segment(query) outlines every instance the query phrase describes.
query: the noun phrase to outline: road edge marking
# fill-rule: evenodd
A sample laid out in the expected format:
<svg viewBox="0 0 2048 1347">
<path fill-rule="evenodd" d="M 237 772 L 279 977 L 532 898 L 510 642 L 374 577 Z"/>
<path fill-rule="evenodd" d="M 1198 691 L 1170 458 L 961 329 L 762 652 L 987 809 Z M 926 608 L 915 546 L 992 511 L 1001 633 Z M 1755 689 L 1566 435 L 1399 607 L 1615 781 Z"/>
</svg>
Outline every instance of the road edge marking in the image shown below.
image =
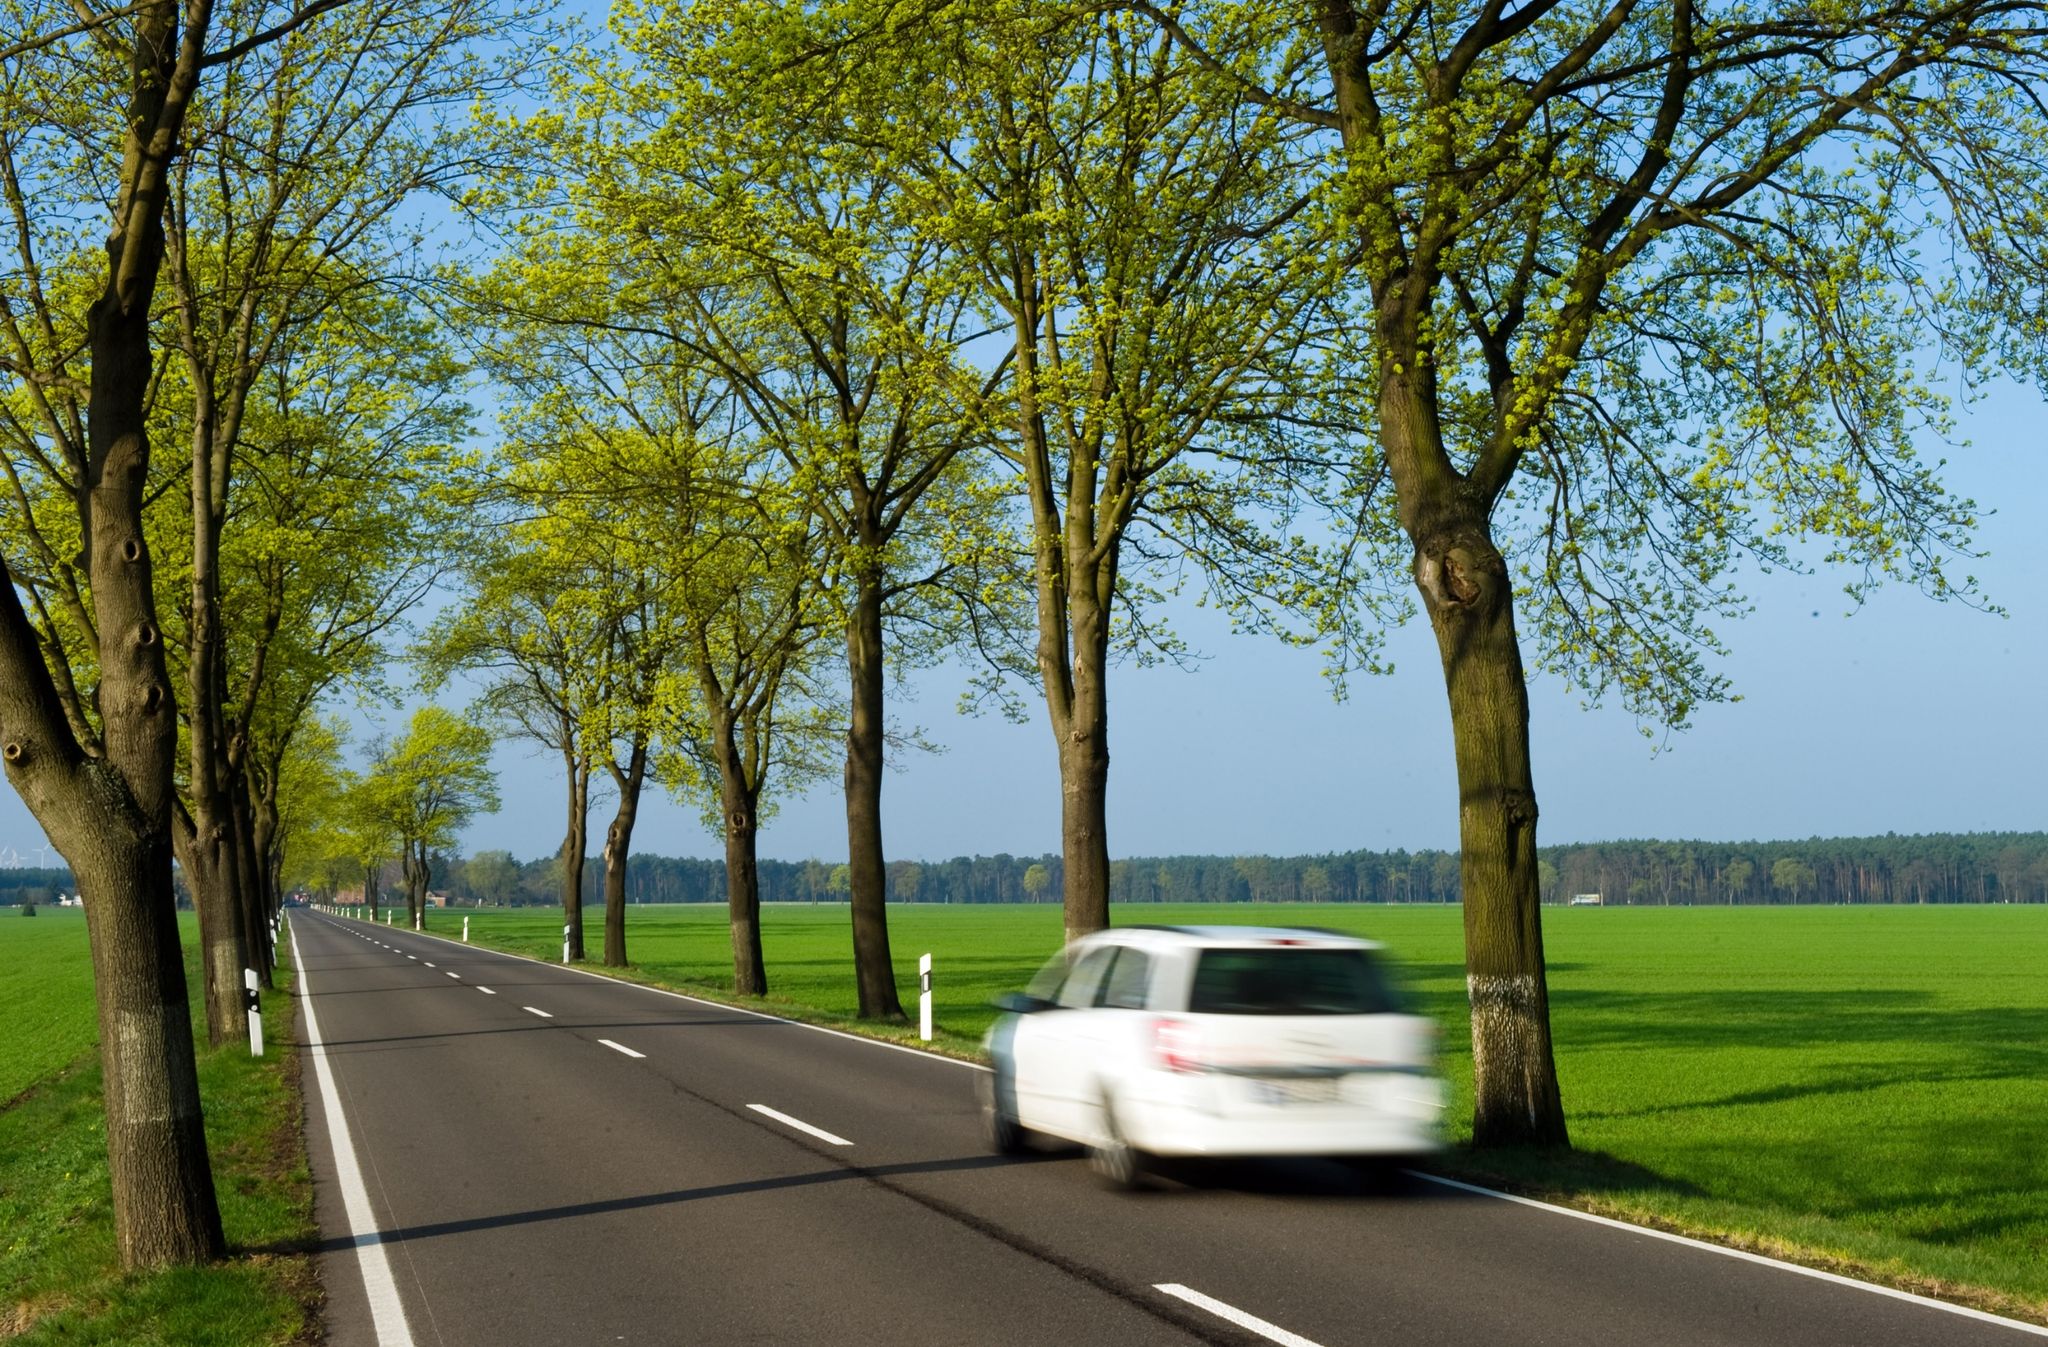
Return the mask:
<svg viewBox="0 0 2048 1347">
<path fill-rule="evenodd" d="M 1588 1222 L 1855 1289 L 2047 1338 L 2048 1328 L 1962 1305 L 1757 1253 L 1485 1187 L 1417 1170 L 1403 1170 L 1409 1176 L 1439 1185 Z"/>
<path fill-rule="evenodd" d="M 1321 1347 L 1317 1343 L 1221 1301 L 1177 1283 L 1154 1284 L 1153 1289 L 1186 1302 L 1239 1327 L 1287 1347 Z"/>
<path fill-rule="evenodd" d="M 290 931 L 298 998 L 328 1134 L 338 1185 L 341 1189 L 347 1223 L 356 1248 L 357 1259 L 379 1347 L 415 1347 L 385 1248 L 382 1230 L 378 1228 L 325 1047 L 319 1033 L 306 966 L 297 945 L 295 929 Z"/>
<path fill-rule="evenodd" d="M 853 1146 L 851 1141 L 768 1106 L 760 1104 L 747 1104 L 747 1108 L 835 1146 Z"/>
</svg>

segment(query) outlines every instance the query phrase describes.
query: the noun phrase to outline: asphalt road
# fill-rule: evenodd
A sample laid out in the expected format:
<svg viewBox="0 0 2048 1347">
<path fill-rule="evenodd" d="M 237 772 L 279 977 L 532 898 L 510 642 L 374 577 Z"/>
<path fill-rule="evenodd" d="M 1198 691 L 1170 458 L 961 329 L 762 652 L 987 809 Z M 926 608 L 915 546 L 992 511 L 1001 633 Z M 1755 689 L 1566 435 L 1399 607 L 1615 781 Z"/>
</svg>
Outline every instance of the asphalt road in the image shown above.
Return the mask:
<svg viewBox="0 0 2048 1347">
<path fill-rule="evenodd" d="M 307 1058 L 308 1127 L 333 1347 L 421 1344 L 1112 1344 L 1627 1344 L 1631 1347 L 1870 1347 L 2026 1343 L 2029 1329 L 1417 1178 L 1376 1185 L 1319 1162 L 1222 1164 L 1178 1172 L 1161 1190 L 1123 1196 L 1102 1189 L 1072 1153 L 998 1160 L 980 1144 L 972 1067 L 397 930 L 298 911 L 291 922 L 301 968 L 299 1042 L 315 1022 L 322 1047 Z M 331 1106 L 352 1142 L 336 1163 Z M 349 1169 L 360 1170 L 360 1196 L 347 1202 Z"/>
</svg>

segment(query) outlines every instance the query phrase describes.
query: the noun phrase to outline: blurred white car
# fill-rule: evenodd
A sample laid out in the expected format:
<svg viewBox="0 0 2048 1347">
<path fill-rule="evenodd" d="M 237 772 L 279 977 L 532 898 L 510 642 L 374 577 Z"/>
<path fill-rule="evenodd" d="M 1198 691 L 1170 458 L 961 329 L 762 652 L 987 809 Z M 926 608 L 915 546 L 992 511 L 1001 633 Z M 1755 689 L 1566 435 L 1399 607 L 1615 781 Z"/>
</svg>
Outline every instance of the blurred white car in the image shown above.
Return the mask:
<svg viewBox="0 0 2048 1347">
<path fill-rule="evenodd" d="M 1033 1132 L 1083 1144 L 1096 1171 L 1115 1187 L 1133 1186 L 1151 1156 L 1376 1156 L 1421 1154 L 1438 1148 L 1446 1091 L 1434 1068 L 1435 1026 L 1428 1018 L 1405 1011 L 1384 973 L 1376 943 L 1334 933 L 1293 928 L 1132 926 L 1086 936 L 1049 962 L 1024 992 L 997 1000 L 1004 1013 L 985 1039 L 994 1069 L 982 1086 L 988 1144 L 999 1153 L 1015 1152 Z"/>
</svg>

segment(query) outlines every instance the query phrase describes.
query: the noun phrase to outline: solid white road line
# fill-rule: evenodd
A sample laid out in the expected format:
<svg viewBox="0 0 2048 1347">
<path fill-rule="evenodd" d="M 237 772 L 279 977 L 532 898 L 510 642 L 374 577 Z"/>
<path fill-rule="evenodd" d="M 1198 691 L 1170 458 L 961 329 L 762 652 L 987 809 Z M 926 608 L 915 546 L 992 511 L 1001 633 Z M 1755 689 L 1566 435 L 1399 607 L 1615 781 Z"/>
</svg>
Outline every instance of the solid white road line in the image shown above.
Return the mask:
<svg viewBox="0 0 2048 1347">
<path fill-rule="evenodd" d="M 347 1223 L 354 1242 L 379 1347 L 414 1347 L 389 1262 L 363 1180 L 337 1087 L 318 1028 L 306 966 L 299 953 L 294 930 L 291 937 L 300 1000 L 321 1103 L 327 1125 L 338 1185 L 342 1192 Z"/>
<path fill-rule="evenodd" d="M 748 1104 L 747 1108 L 783 1123 L 795 1129 L 837 1146 L 851 1146 L 853 1142 L 767 1106 L 760 1104 Z"/>
<path fill-rule="evenodd" d="M 485 986 L 477 985 L 475 988 L 484 994 L 491 995 L 497 994 L 493 989 Z"/>
<path fill-rule="evenodd" d="M 1154 1289 L 1184 1301 L 1251 1332 L 1287 1347 L 1319 1347 L 1313 1341 L 1180 1284 L 1156 1284 Z"/>
<path fill-rule="evenodd" d="M 523 1006 L 522 1009 L 541 1018 L 548 1019 L 553 1018 L 552 1014 L 532 1006 Z"/>
<path fill-rule="evenodd" d="M 645 1054 L 641 1053 L 608 1039 L 599 1039 L 598 1042 L 630 1058 L 644 1058 Z"/>
<path fill-rule="evenodd" d="M 2048 1338 L 2048 1328 L 1909 1292 L 1746 1251 L 1630 1223 L 1418 1171 L 1407 1170 L 1411 1176 L 1443 1186 L 1608 1227 L 1848 1287 Z"/>
</svg>

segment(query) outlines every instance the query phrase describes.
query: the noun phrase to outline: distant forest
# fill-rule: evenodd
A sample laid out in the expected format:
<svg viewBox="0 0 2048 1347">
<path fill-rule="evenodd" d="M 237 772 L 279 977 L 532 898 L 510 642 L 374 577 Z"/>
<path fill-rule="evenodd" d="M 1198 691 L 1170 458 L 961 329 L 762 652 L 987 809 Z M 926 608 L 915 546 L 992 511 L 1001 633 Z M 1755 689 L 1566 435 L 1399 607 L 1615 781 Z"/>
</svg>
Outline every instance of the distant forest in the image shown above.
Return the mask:
<svg viewBox="0 0 2048 1347">
<path fill-rule="evenodd" d="M 1727 843 L 1633 840 L 1545 847 L 1538 853 L 1544 900 L 1553 904 L 1596 893 L 1606 905 L 2048 902 L 2048 833 L 1986 833 Z M 1112 864 L 1112 900 L 1119 903 L 1450 903 L 1460 900 L 1457 852 L 1423 850 L 1284 857 L 1183 856 L 1119 860 Z M 897 861 L 888 866 L 889 898 L 898 902 L 939 903 L 1059 902 L 1062 858 L 1000 855 L 931 862 Z M 437 856 L 432 885 L 459 898 L 519 905 L 549 905 L 558 902 L 557 860 L 517 861 L 506 853 L 485 851 L 465 859 Z M 629 874 L 629 898 L 640 903 L 724 902 L 722 861 L 635 854 Z M 804 902 L 841 900 L 848 884 L 843 864 L 763 860 L 760 864 L 763 900 Z M 65 869 L 0 869 L 0 905 L 48 902 L 73 884 Z M 586 867 L 585 900 L 595 905 L 602 890 L 602 862 L 592 857 Z"/>
<path fill-rule="evenodd" d="M 1544 899 L 1552 903 L 1591 893 L 1614 905 L 2048 902 L 2048 832 L 1868 837 L 1734 843 L 1622 841 L 1543 848 L 1539 853 Z M 1282 857 L 1183 856 L 1121 860 L 1112 863 L 1112 901 L 1120 903 L 1176 902 L 1451 903 L 1461 897 L 1457 852 L 1425 850 Z M 1062 858 L 1000 855 L 931 862 L 896 861 L 887 868 L 891 901 L 926 903 L 1059 902 Z M 502 851 L 442 864 L 434 883 L 457 894 L 496 902 L 558 902 L 555 859 L 518 863 Z M 725 901 L 722 861 L 634 855 L 629 873 L 629 897 L 644 903 Z M 846 896 L 846 867 L 818 861 L 788 862 L 761 861 L 762 898 L 768 901 L 832 901 Z M 587 901 L 601 893 L 601 863 L 590 861 L 585 884 Z"/>
</svg>

